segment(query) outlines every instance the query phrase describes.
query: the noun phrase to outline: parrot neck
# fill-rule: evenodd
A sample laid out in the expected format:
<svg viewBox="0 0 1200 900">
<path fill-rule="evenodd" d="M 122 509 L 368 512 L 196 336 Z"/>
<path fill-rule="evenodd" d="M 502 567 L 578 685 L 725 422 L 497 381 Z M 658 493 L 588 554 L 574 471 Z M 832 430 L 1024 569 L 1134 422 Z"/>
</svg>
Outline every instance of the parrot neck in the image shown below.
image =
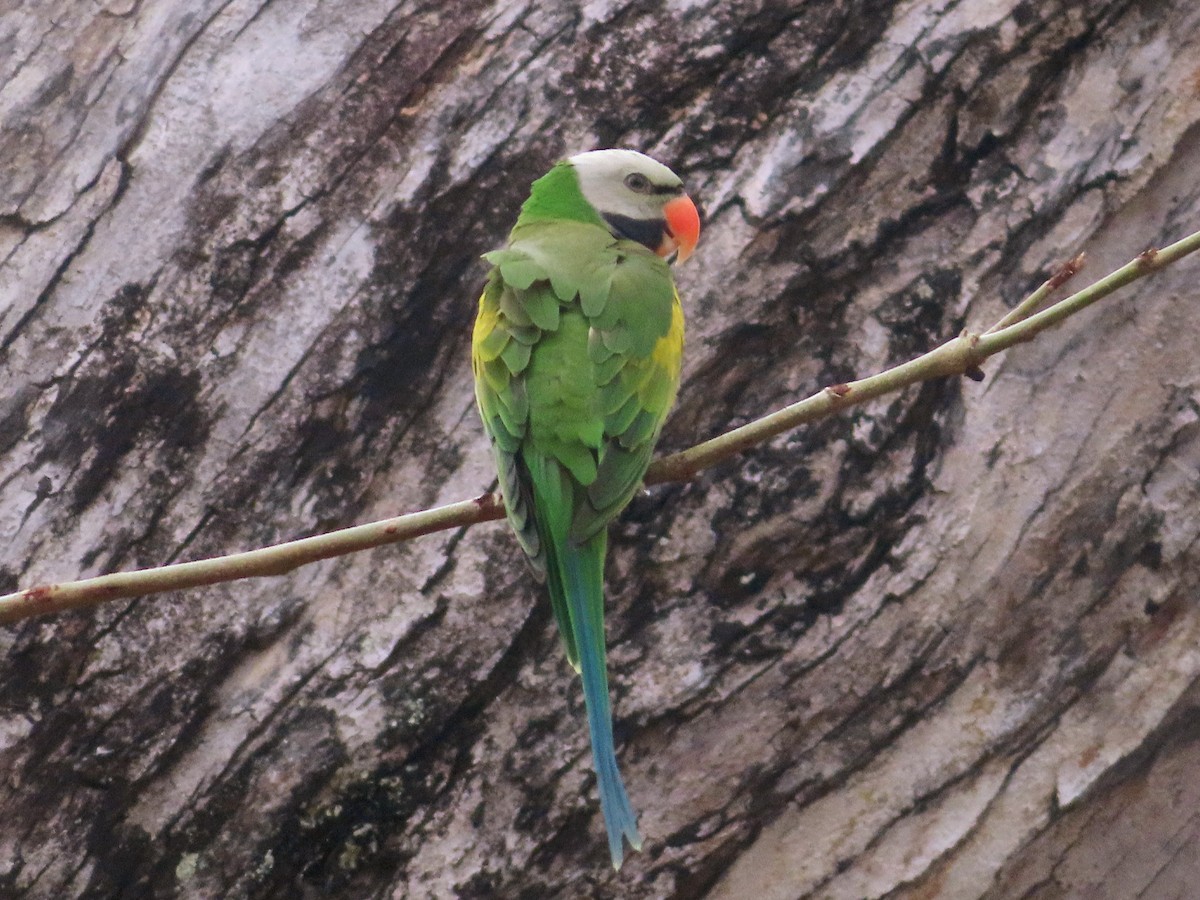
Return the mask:
<svg viewBox="0 0 1200 900">
<path fill-rule="evenodd" d="M 598 225 L 607 229 L 608 225 L 601 216 L 585 198 L 580 188 L 578 176 L 570 163 L 564 161 L 553 166 L 547 174 L 533 182 L 530 195 L 523 205 L 514 229 L 537 222 L 571 220 Z"/>
</svg>

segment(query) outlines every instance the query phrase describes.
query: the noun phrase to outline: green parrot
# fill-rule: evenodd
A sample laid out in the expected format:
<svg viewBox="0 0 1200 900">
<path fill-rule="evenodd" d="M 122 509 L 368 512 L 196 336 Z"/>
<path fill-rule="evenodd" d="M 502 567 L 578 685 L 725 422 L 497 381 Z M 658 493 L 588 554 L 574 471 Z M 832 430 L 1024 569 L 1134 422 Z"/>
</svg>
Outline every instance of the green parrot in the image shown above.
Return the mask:
<svg viewBox="0 0 1200 900">
<path fill-rule="evenodd" d="M 625 839 L 637 850 L 642 843 L 615 757 L 606 670 L 603 577 L 608 525 L 637 492 L 679 383 L 683 338 L 683 315 L 668 260 L 689 257 L 699 237 L 699 216 L 676 174 L 659 162 L 632 150 L 609 149 L 581 153 L 560 162 L 535 182 L 504 248 L 484 255 L 491 267 L 473 330 L 472 359 L 478 408 L 492 445 L 508 519 L 538 578 L 546 583 L 568 660 L 582 677 L 594 764 L 613 866 L 621 867 Z"/>
</svg>

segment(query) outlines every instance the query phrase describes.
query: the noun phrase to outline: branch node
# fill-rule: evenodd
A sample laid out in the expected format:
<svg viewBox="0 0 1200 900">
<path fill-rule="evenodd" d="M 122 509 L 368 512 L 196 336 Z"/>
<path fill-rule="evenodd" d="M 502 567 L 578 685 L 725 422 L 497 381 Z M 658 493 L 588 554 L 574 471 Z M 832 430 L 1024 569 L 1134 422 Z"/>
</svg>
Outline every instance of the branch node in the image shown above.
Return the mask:
<svg viewBox="0 0 1200 900">
<path fill-rule="evenodd" d="M 1051 292 L 1058 289 L 1077 274 L 1082 268 L 1086 259 L 1086 254 L 1081 252 L 1061 266 L 1057 272 L 1046 282 L 1046 291 Z"/>
<path fill-rule="evenodd" d="M 984 381 L 985 375 L 980 366 L 982 359 L 986 358 L 986 354 L 982 356 L 976 352 L 982 336 L 979 333 L 964 329 L 960 336 L 959 340 L 965 343 L 961 358 L 961 374 L 974 382 Z"/>
<path fill-rule="evenodd" d="M 22 598 L 33 603 L 44 603 L 50 601 L 54 593 L 54 585 L 38 585 L 22 591 Z"/>
<path fill-rule="evenodd" d="M 476 497 L 473 502 L 479 508 L 489 514 L 495 514 L 503 511 L 503 506 L 502 502 L 495 493 L 487 492 Z"/>
<path fill-rule="evenodd" d="M 1159 252 L 1157 248 L 1152 247 L 1148 248 L 1138 255 L 1137 260 L 1140 268 L 1145 269 L 1150 269 L 1155 265 L 1157 258 Z"/>
<path fill-rule="evenodd" d="M 845 383 L 840 383 L 833 385 L 829 385 L 824 390 L 834 398 L 840 400 L 848 396 L 852 391 L 851 385 Z"/>
</svg>

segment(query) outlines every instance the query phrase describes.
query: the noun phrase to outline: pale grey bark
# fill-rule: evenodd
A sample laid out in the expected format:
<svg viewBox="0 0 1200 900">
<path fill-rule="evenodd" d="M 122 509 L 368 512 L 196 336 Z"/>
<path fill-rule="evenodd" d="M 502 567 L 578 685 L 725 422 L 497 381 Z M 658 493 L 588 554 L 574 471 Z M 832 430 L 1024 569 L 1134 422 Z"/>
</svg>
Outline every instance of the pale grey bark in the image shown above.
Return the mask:
<svg viewBox="0 0 1200 900">
<path fill-rule="evenodd" d="M 609 570 L 611 663 L 620 757 L 647 842 L 618 875 L 607 865 L 577 683 L 563 660 L 546 603 L 502 525 L 483 526 L 313 566 L 279 580 L 234 584 L 26 623 L 0 634 L 0 894 L 31 897 L 251 896 L 1020 897 L 1187 897 L 1198 876 L 1194 719 L 1200 693 L 1200 268 L 1188 260 L 989 365 L 983 385 L 942 380 L 788 436 L 696 480 L 639 497 L 614 530 Z M 473 406 L 466 346 L 485 251 L 500 243 L 531 180 L 563 153 L 593 146 L 638 146 L 674 166 L 706 211 L 701 250 L 679 273 L 690 323 L 684 387 L 662 445 L 675 450 L 820 387 L 899 362 L 967 326 L 986 326 L 1069 255 L 1090 252 L 1082 282 L 1200 225 L 1200 9 L 1192 2 L 650 3 L 524 4 L 0 0 L 0 589 L 226 552 L 478 494 L 494 477 Z"/>
</svg>

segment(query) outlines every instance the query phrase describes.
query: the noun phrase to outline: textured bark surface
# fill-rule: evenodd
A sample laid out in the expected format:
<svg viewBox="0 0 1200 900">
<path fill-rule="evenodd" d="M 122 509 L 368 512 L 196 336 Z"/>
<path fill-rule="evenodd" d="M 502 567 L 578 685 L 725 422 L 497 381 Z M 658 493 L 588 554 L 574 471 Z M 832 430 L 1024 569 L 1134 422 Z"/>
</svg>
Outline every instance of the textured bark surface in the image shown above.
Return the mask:
<svg viewBox="0 0 1200 900">
<path fill-rule="evenodd" d="M 293 574 L 22 623 L 0 633 L 0 895 L 31 897 L 989 897 L 1191 897 L 1200 874 L 1200 731 L 1200 267 L 1188 260 L 989 365 L 984 384 L 942 380 L 779 439 L 690 483 L 639 496 L 614 530 L 609 568 L 611 668 L 620 758 L 647 843 L 616 875 L 607 864 L 578 685 L 563 660 L 547 606 L 502 525 L 483 526 L 308 567 Z M 815 389 L 904 360 L 966 326 L 985 327 L 1070 254 L 1089 250 L 1085 280 L 1200 226 L 1200 8 L 1192 0 L 1069 2 L 589 2 L 574 10 L 553 3 L 144 0 L 0 2 L 0 589 L 234 551 L 481 493 L 494 478 L 472 398 L 466 339 L 484 269 L 477 256 L 501 242 L 531 181 L 561 154 L 595 146 L 634 145 L 671 164 L 706 211 L 701 249 L 680 274 L 689 322 L 685 382 L 662 449 L 678 449 Z"/>
</svg>

